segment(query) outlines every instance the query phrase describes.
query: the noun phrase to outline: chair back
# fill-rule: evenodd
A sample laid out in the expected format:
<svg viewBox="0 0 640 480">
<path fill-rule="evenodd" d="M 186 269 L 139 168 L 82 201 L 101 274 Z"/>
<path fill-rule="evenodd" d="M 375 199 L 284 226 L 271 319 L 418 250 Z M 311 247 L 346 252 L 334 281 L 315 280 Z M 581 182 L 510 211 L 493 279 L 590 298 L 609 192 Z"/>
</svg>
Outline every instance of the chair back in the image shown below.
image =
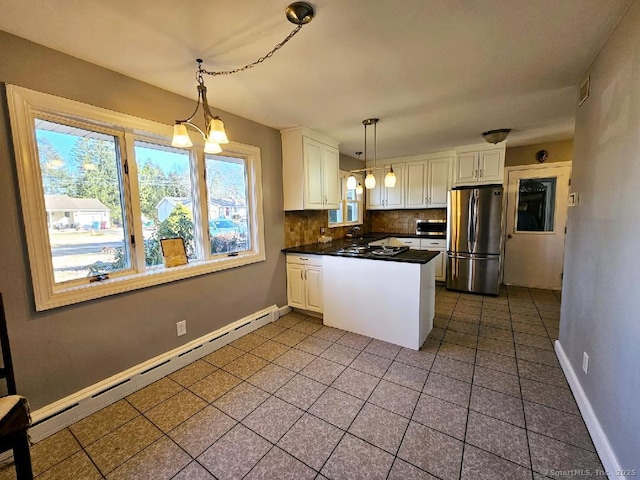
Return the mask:
<svg viewBox="0 0 640 480">
<path fill-rule="evenodd" d="M 14 395 L 17 393 L 12 361 L 5 313 L 2 295 L 0 292 L 0 347 L 2 351 L 2 355 L 3 365 L 0 369 L 0 379 L 5 379 L 7 387 L 7 393 L 10 395 Z"/>
</svg>

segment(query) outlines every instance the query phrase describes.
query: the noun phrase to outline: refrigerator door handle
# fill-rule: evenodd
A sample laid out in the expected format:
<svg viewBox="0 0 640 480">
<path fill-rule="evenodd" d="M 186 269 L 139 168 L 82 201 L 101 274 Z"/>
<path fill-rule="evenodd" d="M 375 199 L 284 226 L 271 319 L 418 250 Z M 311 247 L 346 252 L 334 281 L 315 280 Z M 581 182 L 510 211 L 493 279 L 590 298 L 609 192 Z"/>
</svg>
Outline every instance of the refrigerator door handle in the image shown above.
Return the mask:
<svg viewBox="0 0 640 480">
<path fill-rule="evenodd" d="M 475 191 L 472 191 L 469 200 L 468 206 L 467 237 L 467 249 L 469 252 L 473 252 L 474 234 L 473 228 L 474 220 L 473 222 L 474 215 L 474 211 L 473 206 Z"/>
<path fill-rule="evenodd" d="M 456 255 L 448 254 L 448 257 L 453 259 L 474 260 L 490 260 L 495 259 L 495 256 L 491 257 L 487 256 L 486 257 L 476 256 L 471 256 L 465 255 L 467 256 L 460 255 Z"/>
</svg>

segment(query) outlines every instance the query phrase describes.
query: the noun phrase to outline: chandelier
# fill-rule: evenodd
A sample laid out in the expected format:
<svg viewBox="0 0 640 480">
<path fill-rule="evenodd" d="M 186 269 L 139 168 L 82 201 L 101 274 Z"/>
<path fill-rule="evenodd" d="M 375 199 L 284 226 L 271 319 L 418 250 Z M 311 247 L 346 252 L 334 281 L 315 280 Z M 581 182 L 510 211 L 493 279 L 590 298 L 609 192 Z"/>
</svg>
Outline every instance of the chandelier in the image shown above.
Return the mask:
<svg viewBox="0 0 640 480">
<path fill-rule="evenodd" d="M 390 188 L 395 187 L 397 178 L 391 164 L 377 167 L 377 128 L 378 118 L 370 118 L 362 121 L 364 128 L 364 160 L 366 166 L 367 156 L 367 127 L 373 124 L 374 134 L 374 162 L 372 167 L 353 170 L 350 171 L 350 175 L 347 180 L 347 189 L 351 190 L 356 189 L 356 194 L 362 194 L 362 187 L 356 180 L 354 173 L 359 172 L 367 172 L 365 179 L 365 189 L 372 189 L 376 187 L 376 179 L 373 172 L 379 168 L 389 169 L 384 178 L 384 186 Z M 359 159 L 360 152 L 355 152 Z"/>
<path fill-rule="evenodd" d="M 204 153 L 216 154 L 222 151 L 221 145 L 229 142 L 223 123 L 219 116 L 213 116 L 207 101 L 207 89 L 204 83 L 204 75 L 216 76 L 221 75 L 230 75 L 245 71 L 258 65 L 269 58 L 299 32 L 302 26 L 310 22 L 314 16 L 314 10 L 311 4 L 304 2 L 294 2 L 285 9 L 285 13 L 288 20 L 297 26 L 287 37 L 270 51 L 255 61 L 242 67 L 225 71 L 208 71 L 202 67 L 203 59 L 196 59 L 198 66 L 196 74 L 198 97 L 195 109 L 191 116 L 183 120 L 176 120 L 173 131 L 172 146 L 180 148 L 188 148 L 193 146 L 186 126 L 190 127 L 199 133 L 205 141 Z M 202 103 L 204 119 L 204 130 L 197 126 L 193 121 L 199 108 Z"/>
</svg>

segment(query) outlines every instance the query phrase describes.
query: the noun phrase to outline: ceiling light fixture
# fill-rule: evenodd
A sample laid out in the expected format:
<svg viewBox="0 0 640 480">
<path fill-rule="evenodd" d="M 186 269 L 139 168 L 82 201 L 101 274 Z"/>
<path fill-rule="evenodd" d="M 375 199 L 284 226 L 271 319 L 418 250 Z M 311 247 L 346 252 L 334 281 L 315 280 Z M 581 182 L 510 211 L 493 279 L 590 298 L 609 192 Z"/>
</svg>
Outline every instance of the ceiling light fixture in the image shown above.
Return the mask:
<svg viewBox="0 0 640 480">
<path fill-rule="evenodd" d="M 351 172 L 347 180 L 347 190 L 352 190 L 357 189 L 358 182 L 353 172 Z M 355 153 L 357 157 L 359 161 L 360 159 L 360 155 L 363 153 L 359 151 Z"/>
<path fill-rule="evenodd" d="M 364 156 L 365 168 L 352 170 L 350 171 L 350 175 L 347 181 L 347 188 L 350 189 L 349 185 L 353 185 L 357 180 L 353 174 L 356 172 L 367 172 L 365 179 L 365 185 L 366 189 L 374 189 L 376 186 L 376 178 L 374 174 L 374 170 L 381 168 L 385 170 L 389 167 L 389 170 L 385 176 L 384 181 L 384 186 L 388 188 L 395 187 L 397 179 L 392 165 L 384 165 L 377 168 L 377 128 L 378 118 L 370 118 L 362 121 L 364 128 Z M 366 167 L 367 157 L 367 127 L 373 124 L 374 132 L 374 159 L 373 166 Z M 356 194 L 359 195 L 363 193 L 362 185 L 359 182 L 356 186 Z M 358 159 L 361 152 L 356 152 Z"/>
<path fill-rule="evenodd" d="M 242 67 L 226 71 L 208 71 L 202 67 L 203 59 L 197 59 L 198 67 L 196 74 L 198 97 L 196 107 L 191 116 L 183 120 L 176 120 L 173 133 L 172 146 L 180 148 L 188 148 L 193 146 L 186 127 L 188 126 L 200 133 L 205 141 L 204 153 L 216 154 L 222 151 L 221 144 L 229 143 L 223 123 L 219 116 L 214 116 L 211 112 L 206 97 L 207 89 L 204 83 L 203 74 L 214 76 L 223 75 L 230 75 L 242 72 L 258 65 L 269 58 L 299 32 L 302 26 L 310 22 L 314 17 L 314 10 L 312 5 L 306 2 L 294 2 L 285 9 L 285 13 L 288 20 L 296 25 L 295 29 L 269 52 L 255 61 Z M 204 116 L 204 131 L 192 122 L 202 101 Z"/>
<path fill-rule="evenodd" d="M 373 168 L 370 168 L 365 178 L 365 186 L 367 189 L 371 189 L 375 188 L 376 184 L 376 180 L 373 171 L 376 167 L 377 157 L 377 124 L 379 120 L 378 118 L 371 118 L 363 120 L 364 129 L 365 155 L 365 164 L 366 166 L 367 154 L 367 126 L 372 125 L 374 126 L 374 163 Z"/>
<path fill-rule="evenodd" d="M 493 130 L 486 131 L 482 133 L 483 138 L 489 143 L 497 144 L 498 143 L 504 141 L 507 137 L 511 130 L 512 129 L 499 129 Z"/>
</svg>

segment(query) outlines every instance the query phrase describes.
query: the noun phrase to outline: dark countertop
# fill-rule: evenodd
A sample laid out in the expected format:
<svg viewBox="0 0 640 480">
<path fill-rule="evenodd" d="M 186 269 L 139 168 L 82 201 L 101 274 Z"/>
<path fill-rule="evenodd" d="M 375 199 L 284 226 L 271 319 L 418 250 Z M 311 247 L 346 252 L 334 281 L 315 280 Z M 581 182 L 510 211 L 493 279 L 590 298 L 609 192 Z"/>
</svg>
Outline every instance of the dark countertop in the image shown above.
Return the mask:
<svg viewBox="0 0 640 480">
<path fill-rule="evenodd" d="M 430 237 L 405 234 L 381 233 L 372 233 L 357 237 L 337 239 L 325 244 L 317 243 L 286 248 L 281 251 L 285 253 L 291 253 L 321 255 L 325 255 L 381 261 L 392 261 L 406 263 L 415 263 L 426 264 L 442 252 L 437 251 L 421 250 L 408 250 L 393 256 L 347 255 L 338 254 L 337 251 L 354 244 L 361 245 L 365 245 L 371 242 L 391 237 L 408 238 L 430 238 Z"/>
</svg>

